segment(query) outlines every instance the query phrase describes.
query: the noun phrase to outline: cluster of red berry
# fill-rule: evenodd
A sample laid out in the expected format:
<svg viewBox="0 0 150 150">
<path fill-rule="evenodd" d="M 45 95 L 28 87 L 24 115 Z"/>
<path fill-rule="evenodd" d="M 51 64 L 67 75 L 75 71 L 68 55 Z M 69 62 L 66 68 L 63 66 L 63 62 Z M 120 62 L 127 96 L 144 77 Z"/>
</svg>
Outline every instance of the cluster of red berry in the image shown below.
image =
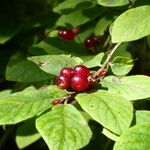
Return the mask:
<svg viewBox="0 0 150 150">
<path fill-rule="evenodd" d="M 58 32 L 58 37 L 59 37 L 65 40 L 74 40 L 75 37 L 78 32 L 79 32 L 80 28 L 79 27 L 75 27 L 72 29 L 60 29 Z M 90 48 L 91 48 L 97 45 L 98 43 L 99 45 L 99 38 L 97 36 L 93 36 L 88 38 L 85 40 L 85 47 Z"/>
<path fill-rule="evenodd" d="M 66 89 L 70 88 L 75 91 L 83 91 L 87 90 L 89 86 L 89 82 L 88 78 L 89 74 L 89 69 L 86 67 L 82 65 L 77 65 L 79 66 L 75 66 L 72 70 L 72 68 L 63 68 L 60 73 L 61 74 L 57 77 L 56 82 L 56 86 L 57 84 L 58 88 L 62 89 Z"/>
</svg>

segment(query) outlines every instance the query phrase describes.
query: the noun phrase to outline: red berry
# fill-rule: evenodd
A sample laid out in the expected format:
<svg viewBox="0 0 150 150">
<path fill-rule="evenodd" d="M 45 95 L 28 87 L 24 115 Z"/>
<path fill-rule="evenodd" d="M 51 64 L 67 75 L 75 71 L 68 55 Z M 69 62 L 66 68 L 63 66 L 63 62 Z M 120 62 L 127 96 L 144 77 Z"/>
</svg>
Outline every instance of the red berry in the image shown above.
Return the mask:
<svg viewBox="0 0 150 150">
<path fill-rule="evenodd" d="M 75 37 L 75 33 L 71 30 L 67 30 L 63 29 L 65 30 L 59 30 L 58 35 L 59 37 L 64 39 L 67 40 L 73 40 Z"/>
<path fill-rule="evenodd" d="M 86 67 L 82 65 L 77 65 L 79 66 L 75 66 L 73 70 L 73 76 L 82 76 L 86 78 L 89 76 L 89 69 Z"/>
<path fill-rule="evenodd" d="M 88 79 L 82 76 L 74 76 L 71 81 L 71 88 L 75 91 L 84 91 L 88 88 L 89 84 L 89 83 Z"/>
<path fill-rule="evenodd" d="M 58 76 L 56 80 L 56 86 L 57 84 L 58 88 L 63 89 L 65 89 L 70 87 L 70 78 L 69 78 L 65 76 Z"/>
<path fill-rule="evenodd" d="M 52 106 L 53 105 L 61 104 L 61 102 L 57 100 L 56 100 L 52 102 Z"/>
<path fill-rule="evenodd" d="M 73 69 L 71 68 L 63 68 L 60 73 L 61 76 L 65 76 L 71 79 L 73 75 Z"/>
<path fill-rule="evenodd" d="M 96 45 L 96 43 L 97 43 L 93 37 L 89 38 L 85 41 L 85 46 L 88 48 L 90 48 Z"/>
<path fill-rule="evenodd" d="M 89 37 L 85 42 L 85 46 L 88 48 L 94 47 L 96 45 L 100 43 L 100 41 L 99 37 L 95 36 L 91 37 Z"/>
</svg>

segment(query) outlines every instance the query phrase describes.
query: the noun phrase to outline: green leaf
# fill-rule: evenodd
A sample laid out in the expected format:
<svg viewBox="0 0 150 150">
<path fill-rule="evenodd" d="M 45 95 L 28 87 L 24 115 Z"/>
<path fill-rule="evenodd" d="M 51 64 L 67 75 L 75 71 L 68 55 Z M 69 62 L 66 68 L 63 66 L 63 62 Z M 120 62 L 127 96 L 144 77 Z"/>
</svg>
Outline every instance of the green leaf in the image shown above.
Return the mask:
<svg viewBox="0 0 150 150">
<path fill-rule="evenodd" d="M 81 148 L 87 144 L 88 144 L 89 141 L 92 135 L 91 131 L 87 123 L 80 113 L 79 113 L 77 109 L 71 105 L 67 104 L 68 105 L 58 105 L 53 107 L 51 111 L 43 115 L 39 118 L 36 121 L 36 126 L 38 130 L 44 139 L 50 149 L 55 150 L 76 150 Z"/>
<path fill-rule="evenodd" d="M 108 76 L 103 80 L 101 82 L 102 86 L 109 89 L 108 90 L 109 92 L 119 94 L 128 100 L 136 100 L 148 98 L 150 97 L 150 77 L 141 75 L 134 75 L 136 76 L 132 76 L 122 77 L 121 78 L 114 76 Z"/>
<path fill-rule="evenodd" d="M 147 37 L 147 42 L 150 49 L 150 35 L 148 36 Z"/>
<path fill-rule="evenodd" d="M 136 117 L 136 124 L 150 123 L 150 111 L 142 110 L 137 110 L 135 115 Z"/>
<path fill-rule="evenodd" d="M 75 26 L 79 26 L 88 22 L 89 21 L 90 21 L 101 15 L 101 14 L 104 10 L 104 9 L 96 5 L 96 6 L 89 8 L 90 9 L 80 10 L 74 11 L 68 14 L 63 15 L 57 20 L 56 25 L 57 26 L 65 26 L 69 24 L 70 25 Z"/>
<path fill-rule="evenodd" d="M 22 124 L 17 128 L 16 135 L 16 142 L 19 149 L 22 149 L 28 146 L 41 138 L 41 136 L 37 131 L 35 127 L 35 121 L 32 119 L 31 119 L 27 121 Z"/>
<path fill-rule="evenodd" d="M 60 71 L 63 67 L 73 67 L 77 65 L 82 63 L 82 60 L 80 58 L 76 57 L 72 57 L 69 55 L 46 55 L 42 56 L 38 56 L 28 57 L 29 60 L 34 62 L 35 63 L 44 71 L 50 74 L 57 76 L 59 75 Z"/>
<path fill-rule="evenodd" d="M 86 54 L 86 50 L 83 45 L 80 44 L 75 42 L 76 41 L 68 41 L 57 38 L 53 38 L 55 37 L 51 38 L 48 38 L 35 45 L 28 50 L 31 54 L 37 55 L 41 55 L 45 54 L 54 55 L 66 54 L 79 55 L 84 55 Z"/>
<path fill-rule="evenodd" d="M 133 60 L 129 58 L 123 57 L 117 56 L 119 57 L 116 57 L 109 63 L 111 67 L 112 72 L 116 75 L 119 76 L 124 76 L 128 74 L 131 70 L 133 67 Z"/>
<path fill-rule="evenodd" d="M 101 18 L 100 19 L 97 23 L 95 29 L 95 35 L 103 36 L 108 26 L 113 22 L 113 18 L 109 17 L 107 18 L 106 16 Z"/>
<path fill-rule="evenodd" d="M 101 62 L 104 55 L 104 53 L 99 53 L 101 54 L 98 54 L 90 60 L 84 63 L 83 65 L 88 66 L 86 67 L 90 68 L 98 66 L 101 66 Z"/>
<path fill-rule="evenodd" d="M 83 0 L 85 1 L 81 0 L 73 0 L 75 1 L 69 0 L 65 0 L 67 1 L 64 1 L 58 5 L 53 9 L 55 11 L 53 12 L 59 13 L 68 12 L 69 10 L 78 9 L 78 10 L 82 9 L 86 9 L 91 6 L 93 1 L 89 0 Z"/>
<path fill-rule="evenodd" d="M 116 143 L 115 142 L 114 149 L 112 150 L 149 150 L 150 146 L 150 124 L 140 124 L 135 126 L 134 126 L 128 130 L 128 131 L 121 135 L 121 136 Z"/>
<path fill-rule="evenodd" d="M 48 74 L 40 69 L 36 64 L 27 60 L 22 60 L 14 59 L 16 60 L 11 60 L 8 64 L 6 70 L 6 79 L 12 81 L 24 82 L 25 83 L 32 82 L 36 82 L 43 81 L 54 78 L 54 76 L 53 76 L 49 74 Z"/>
<path fill-rule="evenodd" d="M 117 135 L 110 131 L 105 128 L 104 127 L 102 132 L 105 136 L 114 141 L 118 141 L 117 140 L 119 137 Z"/>
<path fill-rule="evenodd" d="M 9 17 L 5 15 L 0 15 L 0 19 L 1 17 L 0 22 L 0 44 L 3 44 L 9 40 L 13 37 L 14 37 L 14 36 L 19 30 L 20 29 L 16 23 L 14 23 L 14 21 Z"/>
<path fill-rule="evenodd" d="M 125 42 L 121 44 L 114 53 L 112 57 L 113 60 L 114 58 L 119 56 L 129 58 L 131 58 L 131 54 L 127 51 L 128 46 L 128 42 Z"/>
<path fill-rule="evenodd" d="M 32 117 L 34 116 L 45 109 L 49 107 L 51 107 L 51 102 L 56 99 L 60 98 L 58 93 L 58 97 L 57 98 L 55 93 L 54 98 L 50 90 L 46 89 L 37 90 L 32 88 L 29 88 L 21 92 L 14 93 L 4 97 L 0 97 L 0 124 L 14 124 L 22 121 Z"/>
<path fill-rule="evenodd" d="M 125 12 L 118 17 L 115 21 L 112 27 L 111 38 L 112 36 L 112 42 L 115 43 L 128 41 L 132 41 L 137 40 L 150 34 L 150 21 L 149 23 L 150 17 L 150 6 L 148 5 L 144 5 L 146 6 L 143 6 L 131 9 Z"/>
<path fill-rule="evenodd" d="M 112 7 L 121 6 L 125 5 L 129 3 L 129 0 L 98 0 L 98 4 L 102 5 L 103 6 Z"/>
<path fill-rule="evenodd" d="M 11 89 L 5 89 L 7 90 L 0 91 L 0 97 L 2 97 L 10 95 L 12 91 Z"/>
<path fill-rule="evenodd" d="M 115 133 L 119 135 L 123 132 L 129 127 L 132 120 L 133 114 L 133 109 L 131 103 L 122 97 L 116 94 L 112 94 L 107 92 L 107 91 L 100 90 L 96 92 L 88 94 L 85 93 L 77 95 L 76 99 L 84 110 L 95 120 L 101 124 L 106 128 Z"/>
</svg>

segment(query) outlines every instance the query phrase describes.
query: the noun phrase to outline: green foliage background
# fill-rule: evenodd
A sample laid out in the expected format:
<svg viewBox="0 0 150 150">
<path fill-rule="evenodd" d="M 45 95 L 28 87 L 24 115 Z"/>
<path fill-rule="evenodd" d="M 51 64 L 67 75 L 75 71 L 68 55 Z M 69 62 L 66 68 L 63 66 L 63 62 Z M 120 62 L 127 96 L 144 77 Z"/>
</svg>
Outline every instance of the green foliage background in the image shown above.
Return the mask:
<svg viewBox="0 0 150 150">
<path fill-rule="evenodd" d="M 150 42 L 150 2 L 146 0 L 111 0 L 32 0 L 0 0 L 0 126 L 0 149 L 5 150 L 10 148 L 15 150 L 19 149 L 30 150 L 38 149 L 65 150 L 74 150 L 78 149 L 87 150 L 133 150 L 135 149 L 146 150 L 150 149 L 150 114 L 150 76 Z M 110 50 L 117 43 L 122 43 L 115 52 L 109 64 L 110 68 L 107 77 L 99 83 L 99 90 L 78 94 L 76 97 L 77 102 L 74 106 L 70 104 L 54 106 L 50 103 L 65 96 L 68 92 L 60 90 L 54 85 L 56 77 L 63 67 L 73 67 L 79 64 L 83 64 L 93 71 L 98 70 L 101 66 Z M 71 29 L 76 26 L 80 26 L 80 30 L 74 41 L 68 41 L 58 38 L 57 35 L 59 29 Z M 87 38 L 93 35 L 100 37 L 100 44 L 94 49 L 90 49 L 86 48 L 84 43 Z"/>
</svg>

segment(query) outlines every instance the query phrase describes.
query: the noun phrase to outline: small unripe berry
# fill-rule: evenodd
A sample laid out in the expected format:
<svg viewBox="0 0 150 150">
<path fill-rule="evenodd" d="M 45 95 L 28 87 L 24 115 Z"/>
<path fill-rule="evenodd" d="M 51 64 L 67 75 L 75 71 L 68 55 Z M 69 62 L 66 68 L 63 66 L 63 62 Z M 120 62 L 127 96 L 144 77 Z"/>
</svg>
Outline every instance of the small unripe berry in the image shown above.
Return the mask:
<svg viewBox="0 0 150 150">
<path fill-rule="evenodd" d="M 62 89 L 66 89 L 70 87 L 70 78 L 69 78 L 65 76 L 58 76 L 56 80 L 56 84 L 58 87 L 58 88 Z"/>
<path fill-rule="evenodd" d="M 61 76 L 65 76 L 71 79 L 73 75 L 73 69 L 71 68 L 63 68 L 60 73 Z"/>
<path fill-rule="evenodd" d="M 52 105 L 56 105 L 61 104 L 61 102 L 57 100 L 56 100 L 52 102 Z"/>
<path fill-rule="evenodd" d="M 84 90 L 88 89 L 89 83 L 88 79 L 82 76 L 74 76 L 71 81 L 71 88 L 75 91 L 86 91 Z"/>
<path fill-rule="evenodd" d="M 67 40 L 74 40 L 75 36 L 75 34 L 72 30 L 68 30 L 62 29 L 63 30 L 59 30 L 58 35 L 60 38 Z"/>
<path fill-rule="evenodd" d="M 80 30 L 80 27 L 78 26 L 75 27 L 73 27 L 72 30 L 76 35 Z"/>
<path fill-rule="evenodd" d="M 86 67 L 82 65 L 77 65 L 79 66 L 75 66 L 73 70 L 73 76 L 82 76 L 86 78 L 89 76 L 89 69 Z"/>
</svg>

